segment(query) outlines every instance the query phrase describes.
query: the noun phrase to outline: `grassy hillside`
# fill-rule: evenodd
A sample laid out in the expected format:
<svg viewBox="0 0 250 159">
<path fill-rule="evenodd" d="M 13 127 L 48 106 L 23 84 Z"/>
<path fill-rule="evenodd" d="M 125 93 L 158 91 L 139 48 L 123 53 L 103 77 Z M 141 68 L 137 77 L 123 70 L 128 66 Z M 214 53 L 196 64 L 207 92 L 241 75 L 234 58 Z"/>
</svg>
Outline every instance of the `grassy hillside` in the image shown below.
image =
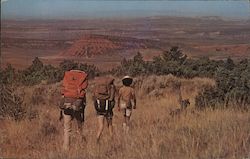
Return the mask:
<svg viewBox="0 0 250 159">
<path fill-rule="evenodd" d="M 87 99 L 86 118 L 83 134 L 78 134 L 73 130 L 72 148 L 68 155 L 61 151 L 63 131 L 63 123 L 59 121 L 59 109 L 56 107 L 59 99 L 59 93 L 60 83 L 52 84 L 40 84 L 35 86 L 19 87 L 16 91 L 24 96 L 24 106 L 26 110 L 26 118 L 19 121 L 5 118 L 0 121 L 0 157 L 13 158 L 47 158 L 51 159 L 62 158 L 82 158 L 86 159 L 91 158 L 134 158 L 138 159 L 161 158 L 172 158 L 176 159 L 185 158 L 200 158 L 204 159 L 219 158 L 250 158 L 250 112 L 230 109 L 219 109 L 213 110 L 208 108 L 202 111 L 196 110 L 194 100 L 199 91 L 203 89 L 205 85 L 214 85 L 214 81 L 207 78 L 181 79 L 172 76 L 150 76 L 146 77 L 137 77 L 135 86 L 138 98 L 138 108 L 132 113 L 132 124 L 130 134 L 124 134 L 122 130 L 122 114 L 118 112 L 116 106 L 114 112 L 114 135 L 111 139 L 106 128 L 103 134 L 100 144 L 96 144 L 95 139 L 97 124 L 95 112 L 90 96 L 91 89 L 94 81 L 90 81 Z M 169 115 L 170 111 L 178 108 L 178 89 L 176 89 L 176 84 L 181 83 L 181 94 L 184 99 L 190 98 L 191 104 L 187 111 L 173 118 Z M 117 79 L 115 84 L 119 87 L 122 84 Z"/>
</svg>

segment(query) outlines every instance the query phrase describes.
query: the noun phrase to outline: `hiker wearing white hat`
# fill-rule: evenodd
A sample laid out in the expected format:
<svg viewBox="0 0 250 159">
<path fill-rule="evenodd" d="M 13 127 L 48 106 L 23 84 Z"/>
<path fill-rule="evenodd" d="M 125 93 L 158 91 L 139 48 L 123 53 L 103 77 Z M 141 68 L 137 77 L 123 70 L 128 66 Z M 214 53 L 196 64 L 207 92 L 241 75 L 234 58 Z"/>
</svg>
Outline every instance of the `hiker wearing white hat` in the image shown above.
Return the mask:
<svg viewBox="0 0 250 159">
<path fill-rule="evenodd" d="M 123 86 L 119 89 L 118 100 L 118 110 L 123 112 L 124 117 L 123 128 L 126 132 L 129 130 L 129 126 L 130 118 L 132 113 L 132 109 L 136 109 L 136 99 L 135 92 L 134 88 L 131 87 L 131 85 L 133 82 L 133 78 L 129 76 L 124 76 L 122 80 Z"/>
</svg>

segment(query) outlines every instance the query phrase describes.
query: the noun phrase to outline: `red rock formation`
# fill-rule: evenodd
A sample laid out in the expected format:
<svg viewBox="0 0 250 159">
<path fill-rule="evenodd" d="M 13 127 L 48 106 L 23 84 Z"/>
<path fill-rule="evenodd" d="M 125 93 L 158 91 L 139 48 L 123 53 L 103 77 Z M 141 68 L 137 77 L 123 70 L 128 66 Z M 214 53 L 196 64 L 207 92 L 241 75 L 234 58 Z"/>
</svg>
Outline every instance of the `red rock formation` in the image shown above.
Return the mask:
<svg viewBox="0 0 250 159">
<path fill-rule="evenodd" d="M 86 57 L 90 57 L 96 55 L 105 54 L 114 50 L 121 48 L 121 47 L 110 40 L 107 37 L 103 36 L 91 35 L 87 35 L 80 39 L 75 42 L 69 49 L 62 53 L 62 55 L 67 56 L 75 56 Z"/>
<path fill-rule="evenodd" d="M 96 55 L 108 54 L 117 52 L 119 50 L 138 49 L 142 49 L 151 48 L 156 45 L 151 41 L 147 40 L 125 37 L 110 36 L 104 35 L 85 35 L 80 39 L 74 42 L 74 43 L 69 49 L 59 55 L 63 56 L 70 56 L 87 57 L 92 57 Z"/>
</svg>

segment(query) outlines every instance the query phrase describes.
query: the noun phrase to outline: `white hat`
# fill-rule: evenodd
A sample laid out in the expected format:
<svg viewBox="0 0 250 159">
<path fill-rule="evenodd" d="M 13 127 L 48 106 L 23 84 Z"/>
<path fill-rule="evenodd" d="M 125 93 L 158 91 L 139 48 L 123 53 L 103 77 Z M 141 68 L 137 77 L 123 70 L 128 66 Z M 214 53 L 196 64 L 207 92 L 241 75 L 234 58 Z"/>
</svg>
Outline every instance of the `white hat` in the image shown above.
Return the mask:
<svg viewBox="0 0 250 159">
<path fill-rule="evenodd" d="M 132 77 L 128 76 L 124 76 L 122 80 L 127 79 L 132 79 Z"/>
</svg>

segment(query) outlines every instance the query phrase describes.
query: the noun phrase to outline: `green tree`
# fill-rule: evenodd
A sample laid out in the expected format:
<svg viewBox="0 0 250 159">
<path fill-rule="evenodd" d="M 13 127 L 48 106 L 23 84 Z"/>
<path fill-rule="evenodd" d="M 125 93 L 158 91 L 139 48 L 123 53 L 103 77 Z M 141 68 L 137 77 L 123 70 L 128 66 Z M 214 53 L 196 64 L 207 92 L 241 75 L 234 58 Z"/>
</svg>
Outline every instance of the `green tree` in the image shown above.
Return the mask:
<svg viewBox="0 0 250 159">
<path fill-rule="evenodd" d="M 233 60 L 229 57 L 229 59 L 228 57 L 225 63 L 225 68 L 229 70 L 230 70 L 234 69 L 235 65 Z"/>
<path fill-rule="evenodd" d="M 172 46 L 174 47 L 171 47 L 169 51 L 165 51 L 162 56 L 162 58 L 165 62 L 172 61 L 176 61 L 180 64 L 183 64 L 187 58 L 187 55 L 184 55 L 181 49 L 177 46 Z"/>
<path fill-rule="evenodd" d="M 43 68 L 43 63 L 38 57 L 34 57 L 36 58 L 32 61 L 32 65 L 29 67 L 31 72 L 37 72 L 42 70 Z"/>
<path fill-rule="evenodd" d="M 2 82 L 5 84 L 14 84 L 16 81 L 16 71 L 14 67 L 13 68 L 11 64 L 7 64 L 7 67 L 3 70 L 1 75 L 2 77 Z"/>
<path fill-rule="evenodd" d="M 59 65 L 59 69 L 60 68 L 62 72 L 68 71 L 74 69 L 78 69 L 78 63 L 76 63 L 72 60 L 66 60 L 62 61 Z"/>
</svg>

